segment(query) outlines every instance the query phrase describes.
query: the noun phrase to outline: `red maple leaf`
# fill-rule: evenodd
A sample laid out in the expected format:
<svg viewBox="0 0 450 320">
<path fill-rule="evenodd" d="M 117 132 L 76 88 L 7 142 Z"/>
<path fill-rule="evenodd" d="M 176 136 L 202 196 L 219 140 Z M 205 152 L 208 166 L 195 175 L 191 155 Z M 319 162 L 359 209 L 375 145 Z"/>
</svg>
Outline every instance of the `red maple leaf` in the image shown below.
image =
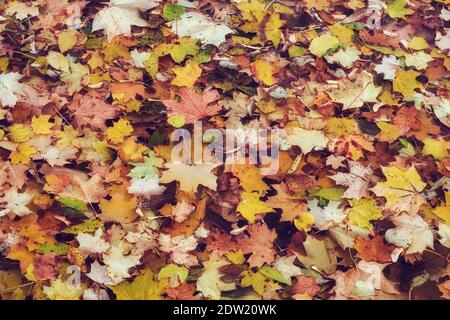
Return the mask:
<svg viewBox="0 0 450 320">
<path fill-rule="evenodd" d="M 196 291 L 196 287 L 195 283 L 184 283 L 174 288 L 166 288 L 165 290 L 170 299 L 175 300 L 192 300 L 196 297 L 194 297 L 194 292 Z"/>
<path fill-rule="evenodd" d="M 357 251 L 359 256 L 364 260 L 369 261 L 373 261 L 383 263 L 391 262 L 391 254 L 394 248 L 393 246 L 388 246 L 384 244 L 383 237 L 378 235 L 371 239 L 372 240 L 367 240 L 361 237 L 358 237 L 355 244 L 355 248 Z"/>
<path fill-rule="evenodd" d="M 180 114 L 185 117 L 185 124 L 193 123 L 197 120 L 217 114 L 222 108 L 222 102 L 220 101 L 214 104 L 211 103 L 219 100 L 220 96 L 217 90 L 207 90 L 202 94 L 198 94 L 193 88 L 181 88 L 178 93 L 181 101 L 169 100 L 162 101 L 166 107 L 169 115 Z"/>
<path fill-rule="evenodd" d="M 231 238 L 231 236 L 225 233 L 219 232 L 221 231 L 216 230 L 216 231 L 210 233 L 210 237 L 208 239 L 206 250 L 208 251 L 212 251 L 217 250 L 220 256 L 221 256 L 231 251 L 235 251 L 237 250 L 236 246 L 236 242 L 234 242 Z"/>
<path fill-rule="evenodd" d="M 320 290 L 320 288 L 317 284 L 315 278 L 301 275 L 297 276 L 297 283 L 293 286 L 292 290 L 293 294 L 305 294 L 305 293 L 312 297 Z"/>
<path fill-rule="evenodd" d="M 118 111 L 115 107 L 105 102 L 102 96 L 102 94 L 92 89 L 85 94 L 76 94 L 73 99 L 73 100 L 68 106 L 69 110 L 73 112 L 75 121 L 78 126 L 88 126 L 94 129 L 106 130 L 105 120 L 112 119 L 117 115 Z"/>
<path fill-rule="evenodd" d="M 238 242 L 238 249 L 242 250 L 244 254 L 251 254 L 248 260 L 250 267 L 261 267 L 265 263 L 269 264 L 273 262 L 275 257 L 275 251 L 273 247 L 273 242 L 277 236 L 275 230 L 271 230 L 264 224 L 251 224 L 248 229 L 250 236 L 246 236 L 239 241 Z"/>
</svg>

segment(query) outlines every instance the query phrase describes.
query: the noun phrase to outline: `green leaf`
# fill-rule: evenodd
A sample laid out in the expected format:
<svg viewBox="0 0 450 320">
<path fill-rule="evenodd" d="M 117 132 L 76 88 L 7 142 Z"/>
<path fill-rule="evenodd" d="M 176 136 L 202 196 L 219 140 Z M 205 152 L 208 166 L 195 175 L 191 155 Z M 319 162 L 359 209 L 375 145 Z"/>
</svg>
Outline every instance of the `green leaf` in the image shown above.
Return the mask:
<svg viewBox="0 0 450 320">
<path fill-rule="evenodd" d="M 182 284 L 185 281 L 188 276 L 189 269 L 188 271 L 188 269 L 184 267 L 180 267 L 174 264 L 169 264 L 160 269 L 160 270 L 158 274 L 158 280 L 174 277 L 172 276 L 176 276 Z"/>
<path fill-rule="evenodd" d="M 340 201 L 344 193 L 344 190 L 340 188 L 331 187 L 329 188 L 324 188 L 313 194 L 313 195 L 321 198 L 322 199 L 330 200 L 335 201 Z"/>
<path fill-rule="evenodd" d="M 260 273 L 269 278 L 285 284 L 289 284 L 289 283 L 281 274 L 278 270 L 272 267 L 264 266 L 259 269 L 259 271 Z"/>
<path fill-rule="evenodd" d="M 148 178 L 155 176 L 157 173 L 157 167 L 161 167 L 165 161 L 161 158 L 157 157 L 153 151 L 149 151 L 148 154 L 149 156 L 145 157 L 143 163 L 130 163 L 135 166 L 129 173 L 128 176 L 135 179 Z"/>
<path fill-rule="evenodd" d="M 104 224 L 101 221 L 97 220 L 87 220 L 82 223 L 63 230 L 64 233 L 76 234 L 83 233 L 92 233 L 94 232 Z"/>
<path fill-rule="evenodd" d="M 406 15 L 410 15 L 414 13 L 414 10 L 409 9 L 405 7 L 407 3 L 407 0 L 395 0 L 390 4 L 389 4 L 386 11 L 391 18 L 399 18 L 404 19 Z"/>
<path fill-rule="evenodd" d="M 311 42 L 309 47 L 309 51 L 313 54 L 319 57 L 321 57 L 332 52 L 338 48 L 340 44 L 339 40 L 337 37 L 326 34 L 323 34 L 318 37 L 314 38 Z"/>
<path fill-rule="evenodd" d="M 163 16 L 166 20 L 171 21 L 176 19 L 180 17 L 184 14 L 184 7 L 181 6 L 177 4 L 173 4 L 172 3 L 168 4 L 165 4 L 165 5 L 163 9 Z"/>
<path fill-rule="evenodd" d="M 40 246 L 37 250 L 39 252 L 45 254 L 51 253 L 55 253 L 56 256 L 61 256 L 66 254 L 69 248 L 69 245 L 64 243 L 58 243 L 54 244 L 44 244 Z"/>
<path fill-rule="evenodd" d="M 336 271 L 337 259 L 335 254 L 329 253 L 325 244 L 325 241 L 321 241 L 309 235 L 308 234 L 306 239 L 303 243 L 306 252 L 306 256 L 301 255 L 296 252 L 293 252 L 304 266 L 313 270 L 318 270 L 327 274 L 331 274 Z"/>
<path fill-rule="evenodd" d="M 58 199 L 58 202 L 65 206 L 82 212 L 87 211 L 87 208 L 85 203 L 77 199 L 66 197 Z"/>
</svg>

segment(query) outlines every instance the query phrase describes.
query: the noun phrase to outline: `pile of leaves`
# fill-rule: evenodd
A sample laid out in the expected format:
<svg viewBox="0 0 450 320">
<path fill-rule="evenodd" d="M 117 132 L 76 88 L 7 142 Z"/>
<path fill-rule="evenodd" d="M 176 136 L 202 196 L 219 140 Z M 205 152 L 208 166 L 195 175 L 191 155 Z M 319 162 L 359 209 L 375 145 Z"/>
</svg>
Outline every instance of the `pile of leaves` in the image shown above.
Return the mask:
<svg viewBox="0 0 450 320">
<path fill-rule="evenodd" d="M 66 0 L 7 0 L 0 3 L 0 298 L 7 299 L 450 299 L 450 205 L 450 117 L 449 86 L 450 13 L 447 0 L 280 0 L 276 1 L 252 0 L 112 0 L 108 1 Z M 171 133 L 181 128 L 193 133 L 195 121 L 202 121 L 203 130 L 249 129 L 280 129 L 282 142 L 277 172 L 265 176 L 262 164 L 218 164 L 213 161 L 190 165 L 171 161 L 172 150 Z M 205 135 L 199 146 L 205 148 L 215 138 Z"/>
</svg>

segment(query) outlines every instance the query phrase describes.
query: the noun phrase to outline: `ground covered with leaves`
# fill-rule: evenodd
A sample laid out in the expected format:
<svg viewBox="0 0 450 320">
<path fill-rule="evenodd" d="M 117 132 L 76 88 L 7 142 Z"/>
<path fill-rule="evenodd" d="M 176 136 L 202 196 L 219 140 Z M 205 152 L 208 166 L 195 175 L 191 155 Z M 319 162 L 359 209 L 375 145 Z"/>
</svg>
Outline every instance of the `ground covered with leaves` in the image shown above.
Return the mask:
<svg viewBox="0 0 450 320">
<path fill-rule="evenodd" d="M 223 0 L 212 1 L 114 0 L 106 1 L 60 0 L 0 1 L 0 299 L 450 299 L 449 257 L 450 249 L 450 104 L 448 98 L 450 60 L 449 1 L 403 0 L 307 0 L 303 1 Z M 180 128 L 193 132 L 196 120 L 206 129 L 245 131 L 255 129 L 281 129 L 278 171 L 264 175 L 264 164 L 220 164 L 213 159 L 195 166 L 172 161 L 171 133 Z M 202 149 L 219 137 L 205 134 L 199 141 Z"/>
</svg>

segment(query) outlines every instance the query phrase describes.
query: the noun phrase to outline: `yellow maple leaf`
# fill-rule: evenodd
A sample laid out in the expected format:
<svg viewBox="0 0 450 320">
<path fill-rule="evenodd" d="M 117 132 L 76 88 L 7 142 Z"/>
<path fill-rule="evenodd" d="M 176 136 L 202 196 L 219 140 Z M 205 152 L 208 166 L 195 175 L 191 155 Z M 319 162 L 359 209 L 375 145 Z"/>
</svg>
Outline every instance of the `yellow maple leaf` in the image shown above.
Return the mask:
<svg viewBox="0 0 450 320">
<path fill-rule="evenodd" d="M 392 18 L 398 18 L 405 19 L 405 15 L 410 15 L 414 13 L 414 10 L 407 8 L 406 7 L 406 6 L 408 2 L 407 0 L 394 0 L 393 2 L 388 5 L 386 11 L 388 15 Z"/>
<path fill-rule="evenodd" d="M 329 7 L 329 1 L 327 0 L 306 0 L 305 3 L 306 3 L 306 7 L 310 10 L 314 8 L 320 11 L 325 9 Z"/>
<path fill-rule="evenodd" d="M 120 145 L 119 151 L 118 153 L 121 159 L 126 162 L 130 161 L 137 162 L 143 161 L 143 157 L 142 153 L 147 150 L 147 147 L 143 145 L 138 143 L 132 137 L 127 139 Z"/>
<path fill-rule="evenodd" d="M 63 126 L 63 130 L 57 130 L 56 132 L 56 136 L 58 140 L 56 144 L 61 147 L 72 147 L 75 139 L 77 138 L 77 131 L 71 126 Z"/>
<path fill-rule="evenodd" d="M 119 143 L 123 142 L 125 137 L 131 135 L 133 131 L 133 128 L 128 120 L 124 119 L 120 119 L 116 122 L 114 122 L 113 127 L 109 127 L 106 131 L 106 135 L 109 140 L 114 143 Z"/>
<path fill-rule="evenodd" d="M 225 255 L 229 261 L 230 260 L 233 264 L 235 264 L 239 265 L 244 263 L 245 262 L 245 258 L 243 253 L 242 250 L 239 250 L 235 252 L 233 251 L 226 253 Z"/>
<path fill-rule="evenodd" d="M 353 119 L 352 119 L 332 117 L 327 120 L 327 124 L 326 129 L 327 132 L 336 136 L 337 137 L 339 137 L 346 134 L 350 134 L 356 131 L 358 126 L 357 120 Z"/>
<path fill-rule="evenodd" d="M 20 263 L 20 268 L 23 274 L 24 273 L 25 273 L 29 265 L 32 264 L 34 258 L 34 254 L 28 251 L 26 247 L 18 245 L 15 245 L 11 247 L 9 252 L 6 258 L 14 260 L 18 260 Z"/>
<path fill-rule="evenodd" d="M 243 277 L 241 281 L 241 285 L 244 287 L 248 287 L 251 286 L 255 292 L 261 295 L 263 294 L 267 278 L 262 274 L 259 272 L 254 273 L 251 271 L 245 271 L 242 273 Z"/>
<path fill-rule="evenodd" d="M 66 29 L 61 32 L 58 37 L 58 46 L 61 52 L 63 53 L 71 49 L 77 44 L 78 40 L 81 35 L 76 29 Z"/>
<path fill-rule="evenodd" d="M 90 58 L 87 62 L 88 65 L 93 69 L 99 68 L 103 66 L 104 65 L 104 61 L 100 54 L 96 51 L 92 51 L 94 52 L 89 52 Z"/>
<path fill-rule="evenodd" d="M 33 251 L 37 249 L 39 247 L 44 244 L 54 244 L 55 240 L 44 232 L 39 226 L 36 222 L 35 222 L 23 228 L 19 233 L 19 235 L 28 239 L 27 242 L 27 247 L 29 251 Z"/>
<path fill-rule="evenodd" d="M 69 286 L 69 281 L 65 281 L 61 279 L 56 279 L 51 281 L 50 286 L 44 288 L 43 292 L 49 299 L 54 300 L 79 300 L 85 289 L 85 286 L 83 285 L 76 287 Z"/>
<path fill-rule="evenodd" d="M 312 227 L 314 224 L 315 220 L 315 216 L 312 214 L 308 212 L 301 212 L 298 217 L 294 219 L 294 224 L 298 230 L 302 230 L 306 232 L 307 232 L 311 231 Z"/>
<path fill-rule="evenodd" d="M 405 70 L 399 70 L 393 82 L 393 90 L 402 94 L 405 98 L 414 97 L 415 89 L 419 89 L 423 88 L 423 84 L 415 79 L 421 74 L 419 72 L 412 70 L 403 71 Z"/>
<path fill-rule="evenodd" d="M 255 223 L 256 214 L 260 214 L 265 213 L 272 212 L 274 211 L 272 207 L 266 203 L 260 200 L 260 195 L 255 192 L 250 193 L 248 192 L 243 192 L 241 196 L 242 200 L 238 205 L 236 210 L 241 213 L 241 215 L 251 223 Z"/>
<path fill-rule="evenodd" d="M 116 38 L 110 43 L 105 43 L 103 50 L 104 56 L 106 61 L 108 62 L 112 62 L 115 58 L 122 57 L 126 59 L 130 59 L 131 55 L 127 48 L 120 42 L 120 38 Z"/>
<path fill-rule="evenodd" d="M 236 4 L 236 5 L 239 9 L 244 20 L 261 22 L 266 15 L 267 13 L 266 8 L 266 4 L 258 0 L 252 0 L 248 1 L 242 1 Z"/>
<path fill-rule="evenodd" d="M 165 289 L 168 285 L 169 279 L 163 279 L 160 281 L 155 281 L 153 277 L 153 272 L 149 269 L 144 269 L 139 276 L 138 276 L 131 282 L 125 281 L 117 285 L 112 286 L 108 287 L 113 291 L 117 298 L 117 300 L 163 300 L 162 295 Z"/>
<path fill-rule="evenodd" d="M 234 282 L 225 282 L 221 279 L 223 274 L 219 271 L 221 267 L 230 263 L 227 260 L 219 255 L 218 251 L 214 250 L 210 255 L 208 261 L 203 262 L 204 268 L 202 275 L 198 279 L 196 285 L 198 291 L 202 292 L 203 296 L 211 299 L 218 300 L 221 298 L 221 291 L 228 291 L 236 289 L 236 286 Z"/>
<path fill-rule="evenodd" d="M 398 137 L 400 137 L 402 133 L 401 133 L 400 129 L 396 126 L 387 122 L 383 122 L 381 121 L 376 123 L 377 127 L 382 131 L 378 134 L 378 137 L 379 141 L 386 142 L 391 142 L 395 141 Z"/>
<path fill-rule="evenodd" d="M 353 225 L 370 230 L 372 229 L 371 220 L 377 220 L 383 218 L 382 211 L 376 207 L 376 203 L 375 199 L 367 198 L 363 198 L 358 200 L 349 200 L 349 202 L 352 207 L 349 211 L 348 219 L 350 224 Z"/>
<path fill-rule="evenodd" d="M 446 225 L 450 226 L 450 206 L 448 205 L 444 206 L 441 206 L 434 209 L 433 212 L 436 216 L 443 220 Z"/>
<path fill-rule="evenodd" d="M 445 193 L 446 204 L 443 205 L 438 207 L 433 210 L 433 214 L 437 216 L 439 218 L 443 220 L 446 225 L 450 226 L 450 192 L 445 192 Z"/>
<path fill-rule="evenodd" d="M 180 181 L 180 190 L 188 192 L 195 192 L 200 184 L 202 185 L 216 191 L 217 183 L 217 177 L 210 171 L 216 167 L 216 164 L 206 163 L 195 165 L 188 165 L 180 163 L 168 163 L 164 166 L 169 170 L 164 171 L 160 179 L 160 183 L 169 183 L 175 180 Z"/>
<path fill-rule="evenodd" d="M 19 163 L 25 164 L 29 164 L 31 160 L 31 156 L 37 153 L 38 151 L 37 149 L 27 144 L 22 144 L 20 145 L 19 145 L 16 151 L 12 152 L 10 156 L 11 162 L 13 164 L 21 164 Z"/>
<path fill-rule="evenodd" d="M 21 143 L 26 141 L 30 139 L 33 135 L 32 131 L 29 127 L 25 126 L 22 124 L 14 124 L 8 128 L 9 132 L 8 137 L 14 142 Z"/>
<path fill-rule="evenodd" d="M 400 212 L 405 211 L 415 215 L 420 207 L 425 201 L 424 197 L 421 193 L 426 185 L 422 180 L 415 167 L 411 166 L 406 171 L 396 167 L 382 167 L 383 174 L 385 175 L 387 180 L 384 182 L 379 182 L 376 186 L 371 189 L 377 196 L 381 196 L 386 198 L 386 208 L 393 210 L 395 212 Z"/>
<path fill-rule="evenodd" d="M 105 199 L 101 199 L 99 205 L 102 212 L 100 216 L 103 221 L 113 221 L 123 223 L 130 223 L 138 216 L 135 210 L 137 205 L 137 199 L 134 197 L 128 194 L 126 187 L 122 186 L 114 186 L 109 188 L 111 199 L 109 200 Z"/>
<path fill-rule="evenodd" d="M 448 154 L 449 154 L 448 149 L 450 149 L 450 142 L 440 139 L 426 139 L 423 141 L 424 145 L 422 152 L 425 155 L 432 155 L 435 159 L 440 160 L 444 159 Z"/>
<path fill-rule="evenodd" d="M 313 54 L 319 57 L 321 57 L 333 51 L 339 47 L 340 42 L 338 38 L 334 36 L 326 34 L 323 34 L 318 37 L 314 38 L 311 42 L 309 47 L 309 51 Z"/>
<path fill-rule="evenodd" d="M 265 37 L 269 40 L 271 40 L 275 47 L 278 48 L 279 44 L 280 44 L 281 40 L 282 33 L 280 29 L 285 23 L 285 21 L 280 19 L 280 14 L 278 13 L 273 13 L 270 17 L 266 25 L 265 26 L 264 33 L 265 31 Z"/>
<path fill-rule="evenodd" d="M 177 76 L 172 80 L 171 84 L 181 87 L 187 87 L 192 88 L 197 80 L 202 74 L 202 70 L 198 63 L 191 60 L 189 60 L 183 68 L 178 66 L 171 69 L 175 74 Z"/>
<path fill-rule="evenodd" d="M 342 45 L 346 47 L 352 44 L 353 42 L 354 33 L 353 30 L 341 24 L 337 23 L 334 24 L 328 27 L 332 34 L 337 37 Z"/>
<path fill-rule="evenodd" d="M 197 54 L 200 48 L 197 44 L 198 40 L 194 38 L 183 37 L 179 39 L 179 43 L 163 43 L 156 47 L 154 51 L 157 56 L 164 56 L 170 54 L 171 58 L 177 63 L 181 63 L 188 55 L 193 56 Z"/>
<path fill-rule="evenodd" d="M 257 192 L 261 195 L 265 194 L 269 187 L 263 180 L 260 172 L 260 168 L 252 165 L 247 164 L 243 165 L 235 164 L 237 165 L 233 165 L 231 170 L 234 176 L 238 177 L 240 180 L 240 184 L 246 192 Z"/>
<path fill-rule="evenodd" d="M 256 77 L 267 86 L 271 86 L 277 83 L 277 80 L 274 78 L 273 73 L 274 72 L 272 64 L 263 59 L 259 59 L 252 63 L 252 65 L 253 71 Z"/>
<path fill-rule="evenodd" d="M 423 50 L 428 48 L 429 46 L 428 42 L 423 38 L 422 37 L 414 36 L 411 40 L 408 45 L 409 48 L 416 50 Z"/>
<path fill-rule="evenodd" d="M 31 125 L 32 128 L 34 133 L 38 135 L 41 134 L 45 135 L 47 134 L 51 134 L 52 132 L 51 128 L 53 127 L 54 123 L 50 122 L 51 115 L 42 115 L 38 117 L 33 116 L 32 120 Z"/>
</svg>

